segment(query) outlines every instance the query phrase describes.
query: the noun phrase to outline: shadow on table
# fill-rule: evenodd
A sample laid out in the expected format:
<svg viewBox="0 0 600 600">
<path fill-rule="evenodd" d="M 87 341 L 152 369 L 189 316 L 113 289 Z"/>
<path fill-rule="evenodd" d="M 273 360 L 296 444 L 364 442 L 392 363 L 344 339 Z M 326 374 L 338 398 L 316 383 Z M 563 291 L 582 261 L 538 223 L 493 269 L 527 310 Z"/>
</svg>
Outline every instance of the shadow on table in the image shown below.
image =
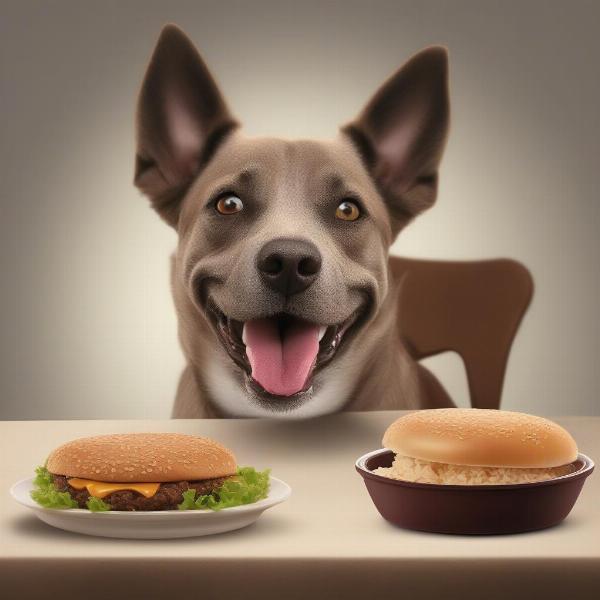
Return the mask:
<svg viewBox="0 0 600 600">
<path fill-rule="evenodd" d="M 33 536 L 39 539 L 54 541 L 75 541 L 79 544 L 88 542 L 96 544 L 100 543 L 113 544 L 120 541 L 159 544 L 168 546 L 193 541 L 200 542 L 204 537 L 208 540 L 223 539 L 234 539 L 238 541 L 250 536 L 275 536 L 279 535 L 288 536 L 293 533 L 294 525 L 289 520 L 276 515 L 260 518 L 254 523 L 238 530 L 205 536 L 199 536 L 186 538 L 154 539 L 112 538 L 75 533 L 50 526 L 33 515 L 25 514 L 12 520 L 8 527 L 16 534 L 25 538 Z"/>
<path fill-rule="evenodd" d="M 383 426 L 380 417 L 372 418 L 367 414 L 343 413 L 315 418 L 299 420 L 257 420 L 244 423 L 243 438 L 236 438 L 236 446 L 240 448 L 249 447 L 255 452 L 267 456 L 272 453 L 274 448 L 290 453 L 298 452 L 307 459 L 320 458 L 324 455 L 332 454 L 339 456 L 346 454 L 350 465 L 358 457 L 366 452 L 380 448 L 383 434 L 388 425 L 395 419 L 391 415 Z"/>
</svg>

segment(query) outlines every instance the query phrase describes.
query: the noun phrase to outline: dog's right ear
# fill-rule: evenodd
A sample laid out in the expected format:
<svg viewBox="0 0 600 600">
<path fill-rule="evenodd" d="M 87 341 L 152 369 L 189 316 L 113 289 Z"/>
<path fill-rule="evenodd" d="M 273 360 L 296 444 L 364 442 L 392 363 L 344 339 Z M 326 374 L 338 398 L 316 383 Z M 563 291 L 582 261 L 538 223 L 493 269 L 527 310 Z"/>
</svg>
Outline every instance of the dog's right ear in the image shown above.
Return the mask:
<svg viewBox="0 0 600 600">
<path fill-rule="evenodd" d="M 163 28 L 146 72 L 139 96 L 137 108 L 136 123 L 137 145 L 134 184 L 150 198 L 154 207 L 169 224 L 177 226 L 180 201 L 186 189 L 213 154 L 219 144 L 231 130 L 240 125 L 230 113 L 219 89 L 208 69 L 192 43 L 180 29 L 172 24 Z"/>
</svg>

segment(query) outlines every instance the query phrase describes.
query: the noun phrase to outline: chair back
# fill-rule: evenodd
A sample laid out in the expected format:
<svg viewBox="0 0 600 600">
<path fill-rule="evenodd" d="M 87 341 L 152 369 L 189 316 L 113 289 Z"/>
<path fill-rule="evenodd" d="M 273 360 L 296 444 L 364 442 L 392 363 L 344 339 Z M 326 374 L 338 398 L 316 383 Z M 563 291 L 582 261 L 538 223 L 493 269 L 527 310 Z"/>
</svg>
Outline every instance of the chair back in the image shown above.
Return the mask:
<svg viewBox="0 0 600 600">
<path fill-rule="evenodd" d="M 437 261 L 390 257 L 390 268 L 393 276 L 401 281 L 399 301 L 399 333 L 412 356 L 417 360 L 448 351 L 454 351 L 462 358 L 466 371 L 472 408 L 499 408 L 505 371 L 512 343 L 533 294 L 533 280 L 528 270 L 520 263 L 507 259 L 475 261 Z"/>
</svg>

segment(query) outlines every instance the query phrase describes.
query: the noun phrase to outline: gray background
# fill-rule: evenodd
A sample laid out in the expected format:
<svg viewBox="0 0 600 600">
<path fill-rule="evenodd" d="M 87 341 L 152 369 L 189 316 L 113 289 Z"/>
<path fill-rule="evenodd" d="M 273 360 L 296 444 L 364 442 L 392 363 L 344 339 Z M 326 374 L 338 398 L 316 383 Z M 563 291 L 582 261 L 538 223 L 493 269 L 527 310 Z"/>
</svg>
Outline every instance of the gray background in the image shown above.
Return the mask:
<svg viewBox="0 0 600 600">
<path fill-rule="evenodd" d="M 453 127 L 442 169 L 439 203 L 401 236 L 392 251 L 410 256 L 460 259 L 512 256 L 529 266 L 536 280 L 536 297 L 515 343 L 506 378 L 503 407 L 543 414 L 600 414 L 597 396 L 600 369 L 598 157 L 600 153 L 598 3 L 594 2 L 141 2 L 3 2 L 0 6 L 0 97 L 2 118 L 0 136 L 0 258 L 2 271 L 0 363 L 0 418 L 167 418 L 183 360 L 177 343 L 176 322 L 168 285 L 168 257 L 176 242 L 176 234 L 160 221 L 133 187 L 133 113 L 138 86 L 162 24 L 175 21 L 193 38 L 249 134 L 326 138 L 356 113 L 384 79 L 417 50 L 434 43 L 446 45 L 450 50 Z M 460 405 L 468 404 L 465 379 L 459 358 L 451 354 L 428 360 Z"/>
</svg>

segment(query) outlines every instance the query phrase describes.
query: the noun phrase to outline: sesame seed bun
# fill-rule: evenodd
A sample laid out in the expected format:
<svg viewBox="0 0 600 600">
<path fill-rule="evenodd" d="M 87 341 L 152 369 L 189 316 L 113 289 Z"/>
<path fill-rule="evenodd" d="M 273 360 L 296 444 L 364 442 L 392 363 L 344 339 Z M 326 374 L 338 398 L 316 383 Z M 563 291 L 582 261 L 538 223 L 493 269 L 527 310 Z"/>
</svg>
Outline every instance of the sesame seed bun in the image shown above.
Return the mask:
<svg viewBox="0 0 600 600">
<path fill-rule="evenodd" d="M 549 468 L 567 464 L 576 459 L 578 450 L 575 441 L 567 431 L 552 421 L 536 416 L 523 413 L 486 409 L 469 409 L 450 408 L 417 411 L 401 417 L 389 426 L 382 439 L 383 446 L 401 455 L 433 462 L 473 466 L 529 468 Z"/>
<path fill-rule="evenodd" d="M 201 480 L 227 476 L 235 474 L 237 469 L 236 460 L 231 451 L 215 441 L 197 436 L 175 433 L 128 433 L 80 438 L 66 443 L 56 449 L 49 455 L 46 466 L 50 473 L 107 482 L 163 482 Z"/>
</svg>

